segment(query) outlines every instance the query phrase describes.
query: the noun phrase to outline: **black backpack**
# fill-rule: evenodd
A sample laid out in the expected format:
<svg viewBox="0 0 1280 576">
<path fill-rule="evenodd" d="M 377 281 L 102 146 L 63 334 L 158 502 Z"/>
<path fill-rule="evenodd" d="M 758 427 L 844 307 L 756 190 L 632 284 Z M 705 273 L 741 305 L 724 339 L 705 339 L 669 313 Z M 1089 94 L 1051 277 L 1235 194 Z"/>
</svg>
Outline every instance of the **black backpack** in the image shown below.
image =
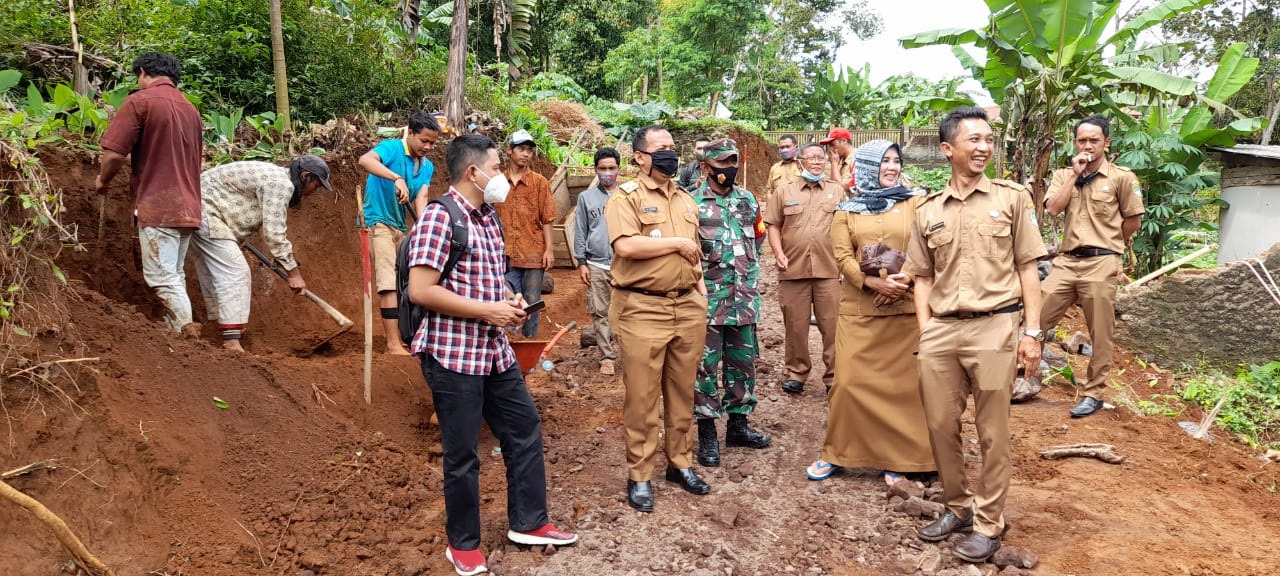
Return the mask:
<svg viewBox="0 0 1280 576">
<path fill-rule="evenodd" d="M 410 242 L 407 238 L 398 245 L 396 263 L 396 276 L 398 303 L 398 325 L 402 342 L 412 343 L 418 329 L 426 318 L 426 309 L 412 302 L 408 296 Z M 454 200 L 446 194 L 436 199 L 432 200 L 427 204 L 441 204 L 448 213 L 451 230 L 451 237 L 448 254 L 439 279 L 441 283 L 447 278 L 463 255 L 470 252 L 469 243 L 468 216 Z M 492 217 L 498 218 L 495 212 Z"/>
</svg>

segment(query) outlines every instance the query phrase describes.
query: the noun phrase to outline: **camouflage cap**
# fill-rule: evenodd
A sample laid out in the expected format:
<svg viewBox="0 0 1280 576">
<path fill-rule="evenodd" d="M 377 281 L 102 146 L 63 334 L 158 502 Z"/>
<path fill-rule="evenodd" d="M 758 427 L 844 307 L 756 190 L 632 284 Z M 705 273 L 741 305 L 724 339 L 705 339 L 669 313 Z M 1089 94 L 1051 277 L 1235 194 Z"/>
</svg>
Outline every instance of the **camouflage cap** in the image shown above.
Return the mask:
<svg viewBox="0 0 1280 576">
<path fill-rule="evenodd" d="M 705 146 L 703 154 L 705 158 L 709 160 L 724 161 L 731 157 L 737 157 L 740 155 L 734 140 L 727 138 L 720 138 L 710 142 Z"/>
</svg>

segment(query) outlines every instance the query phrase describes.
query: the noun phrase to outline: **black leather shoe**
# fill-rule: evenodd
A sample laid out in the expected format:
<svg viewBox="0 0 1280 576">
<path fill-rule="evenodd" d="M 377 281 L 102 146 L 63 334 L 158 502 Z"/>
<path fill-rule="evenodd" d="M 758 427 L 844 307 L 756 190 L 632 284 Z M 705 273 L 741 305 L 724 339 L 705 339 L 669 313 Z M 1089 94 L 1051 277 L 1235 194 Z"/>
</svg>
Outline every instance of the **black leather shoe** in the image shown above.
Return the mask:
<svg viewBox="0 0 1280 576">
<path fill-rule="evenodd" d="M 975 531 L 955 546 L 954 552 L 957 557 L 968 562 L 979 563 L 987 561 L 1001 546 L 1002 537 L 993 538 Z"/>
<path fill-rule="evenodd" d="M 749 427 L 747 423 L 747 416 L 743 414 L 730 414 L 726 432 L 726 445 L 732 447 L 765 448 L 771 444 L 771 437 L 767 434 L 761 433 Z"/>
<path fill-rule="evenodd" d="M 931 542 L 943 541 L 955 532 L 972 532 L 973 520 L 972 513 L 969 517 L 961 519 L 948 508 L 938 520 L 919 529 L 918 534 L 920 539 Z"/>
<path fill-rule="evenodd" d="M 627 501 L 628 505 L 637 510 L 643 512 L 652 512 L 654 508 L 654 502 L 651 484 L 649 481 L 636 481 L 628 480 L 627 485 Z"/>
<path fill-rule="evenodd" d="M 1097 411 L 1102 408 L 1103 404 L 1101 400 L 1086 396 L 1069 412 L 1072 418 L 1082 418 L 1093 414 Z"/>
<path fill-rule="evenodd" d="M 802 381 L 794 380 L 787 380 L 781 384 L 782 390 L 788 393 L 795 394 L 802 394 L 804 389 L 804 384 Z"/>
<path fill-rule="evenodd" d="M 721 463 L 719 445 L 714 419 L 697 419 L 698 426 L 699 440 L 697 460 L 700 465 L 708 467 L 718 467 Z"/>
<path fill-rule="evenodd" d="M 667 468 L 665 476 L 666 480 L 679 484 L 685 491 L 697 495 L 703 495 L 711 492 L 711 486 L 704 481 L 694 472 L 693 467 L 681 469 L 671 468 Z"/>
</svg>

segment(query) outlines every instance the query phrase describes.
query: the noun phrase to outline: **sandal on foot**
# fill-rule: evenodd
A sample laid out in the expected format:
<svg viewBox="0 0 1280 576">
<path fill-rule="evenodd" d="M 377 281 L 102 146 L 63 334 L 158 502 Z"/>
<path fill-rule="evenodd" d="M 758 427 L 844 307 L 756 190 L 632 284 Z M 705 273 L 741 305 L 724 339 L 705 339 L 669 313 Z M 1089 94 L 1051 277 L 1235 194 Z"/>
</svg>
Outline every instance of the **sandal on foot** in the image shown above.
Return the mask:
<svg viewBox="0 0 1280 576">
<path fill-rule="evenodd" d="M 905 476 L 903 474 L 887 470 L 883 470 L 883 477 L 885 482 L 888 487 L 891 487 L 899 481 L 905 479 Z"/>
<path fill-rule="evenodd" d="M 819 459 L 806 469 L 806 475 L 810 480 L 819 481 L 827 479 L 833 474 L 841 469 L 841 467 L 827 462 L 821 459 Z"/>
</svg>

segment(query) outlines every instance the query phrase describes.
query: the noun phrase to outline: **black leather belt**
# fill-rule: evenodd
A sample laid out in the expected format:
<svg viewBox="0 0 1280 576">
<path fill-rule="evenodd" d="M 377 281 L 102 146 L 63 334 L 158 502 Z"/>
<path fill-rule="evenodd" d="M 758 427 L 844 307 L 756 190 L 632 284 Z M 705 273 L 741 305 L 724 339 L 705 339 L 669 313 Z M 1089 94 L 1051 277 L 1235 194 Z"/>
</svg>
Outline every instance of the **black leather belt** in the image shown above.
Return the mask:
<svg viewBox="0 0 1280 576">
<path fill-rule="evenodd" d="M 618 290 L 619 289 L 655 297 L 674 298 L 678 298 L 687 294 L 693 290 L 689 288 L 680 290 L 670 291 L 655 291 L 637 288 L 617 286 Z"/>
<path fill-rule="evenodd" d="M 1081 247 L 1068 252 L 1066 254 L 1076 257 L 1084 258 L 1111 255 L 1119 255 L 1119 253 L 1112 250 L 1100 248 L 1088 247 Z"/>
<path fill-rule="evenodd" d="M 969 319 L 1016 312 L 1022 310 L 1023 307 L 1021 301 L 995 310 L 979 312 L 962 311 L 946 315 L 938 316 L 938 318 L 951 319 Z"/>
</svg>

